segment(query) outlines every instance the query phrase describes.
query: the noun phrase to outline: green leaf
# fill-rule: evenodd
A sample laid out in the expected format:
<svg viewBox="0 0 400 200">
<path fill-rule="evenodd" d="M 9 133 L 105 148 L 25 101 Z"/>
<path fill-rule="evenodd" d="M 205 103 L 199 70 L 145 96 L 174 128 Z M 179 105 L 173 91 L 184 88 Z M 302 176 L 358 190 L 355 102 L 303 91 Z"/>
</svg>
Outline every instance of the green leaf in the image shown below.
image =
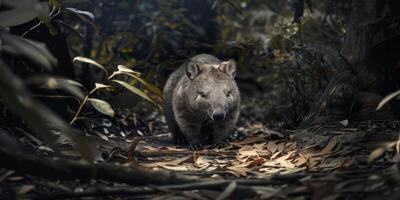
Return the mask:
<svg viewBox="0 0 400 200">
<path fill-rule="evenodd" d="M 138 81 L 143 84 L 145 88 L 149 90 L 151 92 L 158 96 L 162 97 L 162 93 L 160 89 L 154 85 L 150 83 L 135 75 L 132 74 L 127 76 L 130 76 Z"/>
<path fill-rule="evenodd" d="M 88 11 L 83 11 L 76 8 L 66 8 L 63 10 L 68 11 L 74 14 L 82 21 L 91 25 L 93 29 L 97 32 L 98 32 L 98 28 L 97 27 L 94 23 L 94 14 Z"/>
<path fill-rule="evenodd" d="M 94 14 L 88 11 L 83 11 L 76 8 L 65 8 L 65 10 L 70 11 L 76 14 L 80 17 L 84 17 L 87 20 L 91 20 L 89 21 L 94 22 Z"/>
<path fill-rule="evenodd" d="M 74 58 L 73 61 L 74 62 L 78 61 L 81 62 L 87 63 L 97 67 L 104 71 L 106 74 L 106 76 L 108 76 L 108 72 L 104 66 L 89 58 L 84 57 L 80 56 L 78 56 Z"/>
<path fill-rule="evenodd" d="M 52 89 L 60 89 L 65 91 L 69 93 L 74 96 L 78 97 L 79 99 L 83 99 L 85 96 L 84 92 L 80 89 L 85 87 L 84 86 L 78 82 L 77 82 L 73 80 L 59 78 L 49 77 L 35 77 L 37 78 L 32 78 L 27 82 L 35 84 L 40 84 L 39 88 Z"/>
<path fill-rule="evenodd" d="M 130 73 L 134 74 L 141 75 L 141 73 L 128 68 L 129 67 L 127 67 L 123 65 L 118 65 L 117 67 L 119 72 L 123 72 Z"/>
<path fill-rule="evenodd" d="M 2 47 L 5 52 L 16 55 L 21 55 L 41 66 L 49 70 L 57 64 L 57 59 L 51 54 L 47 48 L 44 43 L 37 42 L 32 40 L 12 35 L 4 32 L 0 32 L 0 39 L 3 43 Z"/>
<path fill-rule="evenodd" d="M 88 100 L 95 109 L 100 112 L 111 117 L 114 117 L 115 112 L 114 111 L 110 105 L 110 104 L 105 101 L 98 99 L 93 98 L 89 98 Z"/>
<path fill-rule="evenodd" d="M 0 12 L 0 29 L 6 27 L 14 26 L 22 24 L 32 20 L 33 19 L 40 15 L 44 10 L 49 8 L 47 8 L 40 4 L 39 1 L 35 0 L 5 0 L 2 2 L 0 2 L 0 4 L 4 4 L 13 8 L 13 9 L 8 10 Z"/>
<path fill-rule="evenodd" d="M 395 98 L 395 97 L 400 95 L 400 90 L 398 91 L 397 91 L 388 95 L 381 100 L 376 109 L 377 110 L 381 109 L 384 105 L 392 99 Z"/>
<path fill-rule="evenodd" d="M 147 100 L 156 105 L 156 104 L 147 94 L 135 87 L 125 82 L 118 80 L 111 80 L 119 84 L 127 89 L 132 92 Z"/>
<path fill-rule="evenodd" d="M 142 84 L 148 90 L 154 94 L 160 97 L 162 97 L 162 93 L 160 89 L 154 85 L 133 74 L 121 71 L 115 71 L 109 78 L 115 77 L 113 76 L 120 74 L 124 74 L 133 78 Z"/>
<path fill-rule="evenodd" d="M 95 89 L 93 90 L 96 90 L 105 88 L 109 88 L 112 86 L 102 84 L 100 83 L 95 83 Z"/>
</svg>

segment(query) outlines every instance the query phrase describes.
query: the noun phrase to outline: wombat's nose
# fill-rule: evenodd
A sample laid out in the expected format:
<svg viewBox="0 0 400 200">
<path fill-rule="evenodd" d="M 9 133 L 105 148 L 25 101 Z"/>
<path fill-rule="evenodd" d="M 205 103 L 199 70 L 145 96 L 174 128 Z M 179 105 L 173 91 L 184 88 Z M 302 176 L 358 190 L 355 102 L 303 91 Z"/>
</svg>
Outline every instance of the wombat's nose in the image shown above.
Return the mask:
<svg viewBox="0 0 400 200">
<path fill-rule="evenodd" d="M 212 119 L 218 121 L 225 120 L 225 113 L 221 112 L 214 112 L 212 116 L 214 118 Z"/>
</svg>

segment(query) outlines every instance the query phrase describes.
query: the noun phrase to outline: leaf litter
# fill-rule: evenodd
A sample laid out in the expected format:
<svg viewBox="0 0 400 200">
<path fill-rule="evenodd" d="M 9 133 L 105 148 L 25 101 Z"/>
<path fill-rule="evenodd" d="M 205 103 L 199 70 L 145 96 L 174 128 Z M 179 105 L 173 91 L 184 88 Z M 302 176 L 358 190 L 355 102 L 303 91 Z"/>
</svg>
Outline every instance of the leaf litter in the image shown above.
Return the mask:
<svg viewBox="0 0 400 200">
<path fill-rule="evenodd" d="M 382 191 L 386 191 L 390 197 L 393 187 L 389 186 L 387 180 L 396 178 L 386 174 L 399 174 L 390 170 L 390 166 L 395 165 L 400 160 L 398 154 L 399 142 L 395 141 L 383 143 L 379 142 L 346 144 L 342 139 L 342 135 L 355 133 L 359 129 L 348 125 L 346 130 L 342 130 L 342 125 L 338 126 L 324 143 L 308 143 L 291 136 L 311 130 L 310 129 L 296 130 L 271 129 L 260 123 L 248 123 L 238 128 L 239 132 L 243 132 L 246 136 L 240 139 L 231 141 L 228 146 L 221 149 L 207 149 L 200 151 L 190 151 L 185 147 L 171 145 L 165 123 L 157 117 L 146 119 L 128 111 L 115 110 L 115 115 L 117 119 L 113 121 L 102 120 L 96 125 L 100 128 L 89 129 L 95 135 L 102 135 L 101 139 L 96 146 L 105 162 L 129 163 L 154 170 L 165 170 L 178 172 L 202 178 L 211 178 L 215 180 L 230 180 L 234 181 L 217 190 L 210 188 L 203 188 L 176 193 L 168 194 L 171 198 L 179 196 L 191 199 L 215 199 L 219 197 L 241 195 L 246 193 L 238 193 L 244 187 L 254 192 L 246 195 L 255 195 L 259 198 L 271 199 L 286 198 L 302 196 L 314 199 L 334 199 L 363 194 L 365 192 L 378 194 Z M 31 182 L 31 178 L 0 169 L 0 176 L 4 182 L 20 183 L 16 190 L 23 196 L 43 189 L 43 183 Z M 66 148 L 62 155 L 76 160 L 79 155 Z M 67 182 L 61 182 L 59 188 L 74 188 Z M 84 191 L 90 184 L 80 187 Z M 152 197 L 162 198 L 164 196 L 159 194 Z M 254 182 L 243 185 L 246 180 Z M 322 131 L 323 127 L 314 129 Z M 34 141 L 31 145 L 38 145 Z M 51 155 L 54 152 L 45 152 Z M 38 152 L 44 152 L 38 148 Z"/>
</svg>

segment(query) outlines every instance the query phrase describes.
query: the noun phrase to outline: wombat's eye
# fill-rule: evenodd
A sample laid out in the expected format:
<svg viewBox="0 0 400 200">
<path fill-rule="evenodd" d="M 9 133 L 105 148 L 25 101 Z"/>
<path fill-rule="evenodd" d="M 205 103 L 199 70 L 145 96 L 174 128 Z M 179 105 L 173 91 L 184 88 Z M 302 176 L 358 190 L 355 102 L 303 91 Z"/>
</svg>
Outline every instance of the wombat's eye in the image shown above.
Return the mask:
<svg viewBox="0 0 400 200">
<path fill-rule="evenodd" d="M 228 91 L 227 93 L 226 91 L 226 97 L 230 97 L 232 93 L 232 91 Z"/>
<path fill-rule="evenodd" d="M 198 92 L 198 95 L 203 98 L 207 97 L 206 96 L 206 93 L 204 92 L 200 92 L 202 91 Z"/>
</svg>

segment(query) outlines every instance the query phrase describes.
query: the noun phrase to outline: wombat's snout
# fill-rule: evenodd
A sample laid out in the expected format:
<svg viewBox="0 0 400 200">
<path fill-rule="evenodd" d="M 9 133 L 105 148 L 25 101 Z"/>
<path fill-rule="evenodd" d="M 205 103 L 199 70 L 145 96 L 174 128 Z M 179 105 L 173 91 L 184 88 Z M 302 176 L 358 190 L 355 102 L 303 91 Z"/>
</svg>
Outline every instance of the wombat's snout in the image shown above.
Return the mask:
<svg viewBox="0 0 400 200">
<path fill-rule="evenodd" d="M 222 111 L 216 111 L 218 112 L 213 112 L 212 117 L 212 119 L 216 121 L 220 121 L 225 120 L 226 116 L 226 113 Z"/>
</svg>

